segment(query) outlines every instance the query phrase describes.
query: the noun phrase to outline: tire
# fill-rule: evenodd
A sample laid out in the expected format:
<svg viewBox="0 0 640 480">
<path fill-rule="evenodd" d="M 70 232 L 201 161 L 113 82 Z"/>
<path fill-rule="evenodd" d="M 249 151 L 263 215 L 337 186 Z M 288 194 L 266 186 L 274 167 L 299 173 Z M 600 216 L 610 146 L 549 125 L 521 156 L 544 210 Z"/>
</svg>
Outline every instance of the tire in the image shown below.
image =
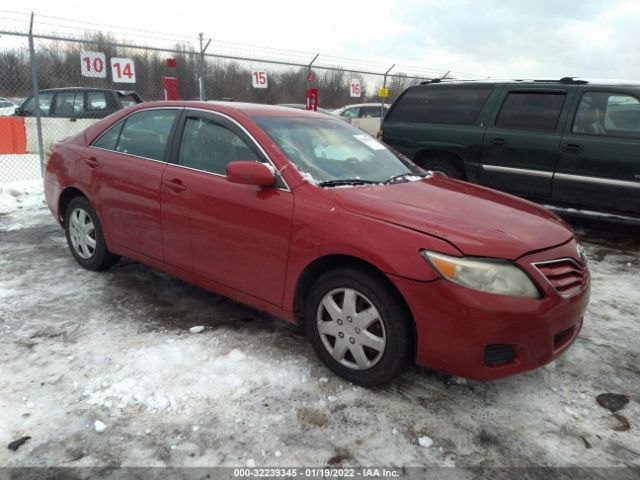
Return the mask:
<svg viewBox="0 0 640 480">
<path fill-rule="evenodd" d="M 412 362 L 414 343 L 409 312 L 397 294 L 382 280 L 376 276 L 356 268 L 345 268 L 330 271 L 319 277 L 312 287 L 307 298 L 305 310 L 305 329 L 318 356 L 334 373 L 349 381 L 362 386 L 369 387 L 388 382 L 405 371 Z"/>
<path fill-rule="evenodd" d="M 427 170 L 431 170 L 435 172 L 438 172 L 448 177 L 455 179 L 464 179 L 464 175 L 461 169 L 456 165 L 452 161 L 444 159 L 435 159 L 419 162 L 420 166 Z"/>
<path fill-rule="evenodd" d="M 78 196 L 72 199 L 66 208 L 64 224 L 67 242 L 72 255 L 79 264 L 86 269 L 94 271 L 107 270 L 117 262 L 120 257 L 111 253 L 108 249 L 105 242 L 102 227 L 95 211 L 89 202 L 85 197 Z"/>
</svg>

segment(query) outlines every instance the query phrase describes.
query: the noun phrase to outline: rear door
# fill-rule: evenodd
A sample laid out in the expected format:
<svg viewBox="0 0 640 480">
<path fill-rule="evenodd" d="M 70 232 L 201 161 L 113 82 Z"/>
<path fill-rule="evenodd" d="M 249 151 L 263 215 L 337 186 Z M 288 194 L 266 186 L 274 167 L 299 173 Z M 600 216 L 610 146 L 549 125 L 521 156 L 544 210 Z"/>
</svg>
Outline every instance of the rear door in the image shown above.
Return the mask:
<svg viewBox="0 0 640 480">
<path fill-rule="evenodd" d="M 237 160 L 269 161 L 265 153 L 239 124 L 224 115 L 201 111 L 186 111 L 181 121 L 172 154 L 172 163 L 164 172 L 162 196 L 162 220 L 166 262 L 277 305 L 281 304 L 285 275 L 293 207 L 293 195 L 284 184 L 268 188 L 230 183 L 225 176 L 227 163 Z"/>
<path fill-rule="evenodd" d="M 553 183 L 553 199 L 559 201 L 587 207 L 611 209 L 640 213 L 640 92 L 636 93 L 628 90 L 600 89 L 586 90 L 580 97 L 573 120 L 562 140 L 562 148 Z"/>
<path fill-rule="evenodd" d="M 484 136 L 479 177 L 480 184 L 521 195 L 542 198 L 550 198 L 553 173 L 558 157 L 558 152 L 562 136 L 562 129 L 568 114 L 567 99 L 569 92 L 564 89 L 537 89 L 505 88 L 499 101 L 500 108 L 495 111 Z"/>
<path fill-rule="evenodd" d="M 110 241 L 147 257 L 163 260 L 163 245 L 161 229 L 160 203 L 162 174 L 166 166 L 166 150 L 175 120 L 181 109 L 162 108 L 145 110 L 134 113 L 110 128 L 94 141 L 80 161 L 80 177 L 90 194 L 90 199 L 97 209 Z"/>
</svg>

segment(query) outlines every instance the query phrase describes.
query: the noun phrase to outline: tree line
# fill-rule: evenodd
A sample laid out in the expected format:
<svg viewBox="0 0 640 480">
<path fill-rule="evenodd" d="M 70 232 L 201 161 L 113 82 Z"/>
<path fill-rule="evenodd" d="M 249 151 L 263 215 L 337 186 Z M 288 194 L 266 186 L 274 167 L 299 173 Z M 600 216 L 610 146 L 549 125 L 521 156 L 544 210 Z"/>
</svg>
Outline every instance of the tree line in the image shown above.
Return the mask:
<svg viewBox="0 0 640 480">
<path fill-rule="evenodd" d="M 161 77 L 174 77 L 178 79 L 181 99 L 192 100 L 199 98 L 200 55 L 185 45 L 176 45 L 173 52 L 114 47 L 111 43 L 117 43 L 117 39 L 105 34 L 91 34 L 84 38 L 95 43 L 52 41 L 36 41 L 36 58 L 38 85 L 40 89 L 76 86 L 134 90 L 146 100 L 163 99 Z M 206 56 L 204 81 L 206 98 L 210 100 L 227 100 L 273 104 L 284 103 L 305 103 L 307 87 L 319 88 L 319 107 L 335 108 L 348 104 L 381 100 L 374 89 L 383 83 L 382 75 L 369 82 L 362 74 L 346 71 L 337 65 L 335 69 L 314 69 L 312 83 L 307 80 L 308 70 L 304 67 L 298 67 Z M 28 47 L 16 48 L 0 51 L 0 97 L 26 97 L 32 93 L 30 57 Z M 82 51 L 93 51 L 105 53 L 107 60 L 107 71 L 110 57 L 127 57 L 135 61 L 136 84 L 113 83 L 109 71 L 106 78 L 82 77 L 80 65 Z M 408 76 L 393 76 L 388 79 L 389 96 L 385 101 L 390 104 L 406 87 L 419 83 L 420 79 Z M 268 72 L 268 88 L 259 89 L 252 86 L 252 72 L 257 70 Z M 350 97 L 350 84 L 353 79 L 359 80 L 362 89 L 360 98 Z M 167 58 L 175 58 L 175 68 L 167 65 Z"/>
</svg>

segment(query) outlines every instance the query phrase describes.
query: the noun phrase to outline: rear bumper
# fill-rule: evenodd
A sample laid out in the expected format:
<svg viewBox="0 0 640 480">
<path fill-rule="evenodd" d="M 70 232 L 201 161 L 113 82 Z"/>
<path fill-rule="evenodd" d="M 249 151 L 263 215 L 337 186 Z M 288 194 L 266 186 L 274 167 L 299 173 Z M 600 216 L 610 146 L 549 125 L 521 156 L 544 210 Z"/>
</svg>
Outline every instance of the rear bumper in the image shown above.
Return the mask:
<svg viewBox="0 0 640 480">
<path fill-rule="evenodd" d="M 538 299 L 490 294 L 465 288 L 444 280 L 425 283 L 396 277 L 391 279 L 407 301 L 414 318 L 416 329 L 416 363 L 454 375 L 476 379 L 493 379 L 528 371 L 546 364 L 564 352 L 574 341 L 581 329 L 590 294 L 590 287 L 588 275 L 583 287 L 570 297 L 564 297 L 556 292 L 540 273 L 531 266 L 531 258 L 525 257 L 518 262 L 530 275 L 543 294 L 543 298 Z M 536 255 L 534 262 L 557 256 L 557 252 Z M 570 245 L 561 248 L 561 256 L 570 251 Z"/>
</svg>

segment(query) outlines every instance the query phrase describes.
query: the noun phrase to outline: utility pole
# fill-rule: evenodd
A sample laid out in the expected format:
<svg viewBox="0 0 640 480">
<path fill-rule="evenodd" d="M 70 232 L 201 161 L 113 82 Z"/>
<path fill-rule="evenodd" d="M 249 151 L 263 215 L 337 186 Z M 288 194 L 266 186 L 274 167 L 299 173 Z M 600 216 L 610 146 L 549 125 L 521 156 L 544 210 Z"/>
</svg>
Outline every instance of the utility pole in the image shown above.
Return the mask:
<svg viewBox="0 0 640 480">
<path fill-rule="evenodd" d="M 34 96 L 36 120 L 38 143 L 38 147 L 40 162 L 41 178 L 44 179 L 44 163 L 45 157 L 43 137 L 41 117 L 40 102 L 37 74 L 37 63 L 34 44 L 33 31 L 34 14 L 32 11 L 30 19 L 30 24 L 28 40 L 29 44 L 32 85 Z"/>
<path fill-rule="evenodd" d="M 206 66 L 205 57 L 205 53 L 211 42 L 211 39 L 209 39 L 205 46 L 204 43 L 203 33 L 199 33 L 199 38 L 200 51 L 199 60 L 199 96 L 201 101 L 206 101 L 205 86 Z"/>
</svg>

